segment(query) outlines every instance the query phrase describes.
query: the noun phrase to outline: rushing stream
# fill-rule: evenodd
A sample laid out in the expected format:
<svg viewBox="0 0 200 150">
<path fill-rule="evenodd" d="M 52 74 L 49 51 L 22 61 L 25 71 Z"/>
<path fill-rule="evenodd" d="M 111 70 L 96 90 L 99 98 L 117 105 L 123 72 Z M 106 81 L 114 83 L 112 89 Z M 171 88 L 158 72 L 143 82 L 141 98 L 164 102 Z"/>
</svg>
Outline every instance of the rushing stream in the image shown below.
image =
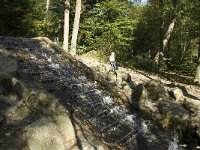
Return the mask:
<svg viewBox="0 0 200 150">
<path fill-rule="evenodd" d="M 35 78 L 43 84 L 46 89 L 54 94 L 68 109 L 72 110 L 78 118 L 89 123 L 95 133 L 105 142 L 113 145 L 113 149 L 146 150 L 174 150 L 181 149 L 178 145 L 178 139 L 176 136 L 169 133 L 154 125 L 150 121 L 142 119 L 136 112 L 128 110 L 123 106 L 116 105 L 113 101 L 114 98 L 106 91 L 99 88 L 96 82 L 91 80 L 80 73 L 78 69 L 68 60 L 62 58 L 60 54 L 48 46 L 45 42 L 29 39 L 10 38 L 0 37 L 0 44 L 4 45 L 7 50 L 13 54 L 17 58 L 24 69 L 29 71 Z"/>
</svg>

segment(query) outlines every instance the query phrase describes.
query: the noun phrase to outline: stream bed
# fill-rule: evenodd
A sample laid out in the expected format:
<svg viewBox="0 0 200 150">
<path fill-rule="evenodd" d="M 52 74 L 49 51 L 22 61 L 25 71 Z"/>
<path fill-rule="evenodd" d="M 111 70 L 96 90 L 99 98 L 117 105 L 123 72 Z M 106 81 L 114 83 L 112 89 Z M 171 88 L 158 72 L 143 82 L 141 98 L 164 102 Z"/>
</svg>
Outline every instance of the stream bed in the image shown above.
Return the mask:
<svg viewBox="0 0 200 150">
<path fill-rule="evenodd" d="M 32 74 L 35 79 L 42 83 L 44 87 L 58 98 L 62 104 L 75 114 L 75 116 L 83 122 L 87 122 L 96 136 L 103 141 L 111 146 L 110 149 L 144 150 L 177 150 L 182 149 L 179 145 L 178 137 L 170 132 L 165 131 L 159 127 L 153 124 L 149 121 L 142 118 L 140 116 L 136 111 L 127 109 L 125 106 L 114 103 L 115 97 L 105 90 L 99 88 L 98 84 L 85 76 L 68 60 L 62 58 L 60 54 L 50 47 L 49 47 L 47 43 L 36 40 L 22 38 L 0 37 L 0 42 L 5 48 L 8 51 L 17 58 L 22 68 Z"/>
</svg>

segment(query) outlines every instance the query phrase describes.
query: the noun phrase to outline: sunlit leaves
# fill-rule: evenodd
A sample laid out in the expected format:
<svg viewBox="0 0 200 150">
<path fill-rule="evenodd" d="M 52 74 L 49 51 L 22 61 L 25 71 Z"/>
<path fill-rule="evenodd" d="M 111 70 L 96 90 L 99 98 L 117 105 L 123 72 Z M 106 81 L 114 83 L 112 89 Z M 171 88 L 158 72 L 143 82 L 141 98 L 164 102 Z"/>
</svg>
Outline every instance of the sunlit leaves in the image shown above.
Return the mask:
<svg viewBox="0 0 200 150">
<path fill-rule="evenodd" d="M 92 9 L 88 12 L 87 13 L 86 18 L 84 18 L 81 24 L 80 35 L 80 37 L 84 37 L 84 42 L 82 39 L 79 43 L 88 46 L 88 50 L 95 50 L 97 49 L 106 53 L 110 53 L 110 51 L 115 51 L 120 53 L 121 52 L 123 47 L 130 48 L 130 45 L 133 38 L 132 36 L 132 32 L 134 28 L 134 20 L 131 19 L 130 16 L 131 9 L 132 7 L 128 1 L 112 0 L 107 0 L 95 4 Z"/>
</svg>

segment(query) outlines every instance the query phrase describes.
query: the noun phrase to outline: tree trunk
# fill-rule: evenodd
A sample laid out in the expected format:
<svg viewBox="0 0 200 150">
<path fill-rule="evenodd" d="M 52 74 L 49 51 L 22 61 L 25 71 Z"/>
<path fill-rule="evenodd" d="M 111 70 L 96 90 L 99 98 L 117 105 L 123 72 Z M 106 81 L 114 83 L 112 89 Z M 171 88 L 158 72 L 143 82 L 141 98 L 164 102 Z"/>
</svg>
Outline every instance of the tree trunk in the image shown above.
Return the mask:
<svg viewBox="0 0 200 150">
<path fill-rule="evenodd" d="M 168 27 L 168 29 L 163 39 L 163 47 L 162 52 L 164 53 L 165 50 L 170 38 L 174 28 L 176 20 L 176 17 L 174 17 L 171 21 Z"/>
<path fill-rule="evenodd" d="M 46 9 L 45 13 L 47 14 L 49 9 L 50 1 L 51 0 L 47 0 L 46 3 Z"/>
<path fill-rule="evenodd" d="M 159 34 L 160 42 L 160 46 L 159 53 L 163 51 L 163 30 L 164 26 L 163 13 L 163 0 L 160 0 L 159 4 L 160 10 L 160 34 L 159 32 L 160 36 Z"/>
<path fill-rule="evenodd" d="M 80 17 L 81 11 L 81 0 L 76 0 L 76 9 L 74 21 L 73 30 L 71 44 L 71 49 L 70 47 L 71 53 L 74 57 L 76 54 L 77 37 L 79 28 Z"/>
<path fill-rule="evenodd" d="M 199 42 L 198 55 L 198 61 L 196 71 L 194 82 L 198 84 L 200 84 L 200 31 L 199 34 Z"/>
<path fill-rule="evenodd" d="M 163 30 L 164 26 L 163 15 L 163 0 L 159 0 L 159 8 L 160 12 L 159 10 L 160 14 L 159 18 L 160 24 L 160 29 L 159 33 L 160 31 L 159 36 L 159 47 L 160 45 L 159 49 L 154 58 L 154 60 L 157 66 L 157 68 L 159 71 L 160 61 L 161 58 L 160 58 L 162 54 L 161 53 L 163 49 Z"/>
<path fill-rule="evenodd" d="M 69 43 L 68 45 L 69 37 L 69 13 L 70 5 L 69 0 L 66 0 L 65 3 L 64 19 L 64 28 L 63 43 L 63 48 L 67 53 L 68 51 L 68 47 Z"/>
<path fill-rule="evenodd" d="M 157 66 L 159 70 L 160 62 L 163 58 L 164 56 L 164 52 L 168 44 L 170 38 L 173 31 L 176 20 L 176 17 L 174 17 L 171 21 L 169 25 L 166 33 L 165 36 L 164 35 L 162 42 L 161 40 L 160 42 L 160 49 L 154 58 L 154 60 L 157 65 Z M 161 39 L 162 38 L 162 34 L 163 30 L 162 27 L 163 25 L 162 23 L 160 30 L 160 41 Z"/>
<path fill-rule="evenodd" d="M 183 47 L 183 50 L 182 50 L 180 62 L 182 63 L 184 60 L 186 52 L 188 51 L 191 43 L 192 42 L 188 41 L 190 42 L 186 41 Z"/>
</svg>

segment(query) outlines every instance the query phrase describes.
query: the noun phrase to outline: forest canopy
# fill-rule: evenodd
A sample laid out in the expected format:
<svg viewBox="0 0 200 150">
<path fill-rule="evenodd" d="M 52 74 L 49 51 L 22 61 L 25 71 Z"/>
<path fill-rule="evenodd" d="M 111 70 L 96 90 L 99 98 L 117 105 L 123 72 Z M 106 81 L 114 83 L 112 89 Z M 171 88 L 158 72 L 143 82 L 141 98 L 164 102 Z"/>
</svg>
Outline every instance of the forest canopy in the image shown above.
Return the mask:
<svg viewBox="0 0 200 150">
<path fill-rule="evenodd" d="M 90 51 L 97 51 L 100 57 L 104 60 L 112 51 L 116 52 L 118 62 L 122 65 L 130 66 L 149 71 L 174 72 L 181 75 L 194 76 L 196 72 L 200 71 L 200 5 L 200 1 L 196 0 L 150 0 L 144 3 L 139 0 L 82 0 L 81 5 L 81 14 L 77 40 L 77 54 L 83 54 Z M 63 42 L 64 26 L 64 12 L 66 8 L 66 1 L 62 0 L 37 0 L 2 0 L 0 7 L 0 36 L 16 36 L 25 37 L 46 36 L 53 40 L 56 38 L 61 46 Z M 76 1 L 69 0 L 70 5 L 69 10 L 69 38 L 72 37 L 73 26 L 76 9 Z M 196 78 L 200 81 L 200 73 L 196 74 Z"/>
</svg>

